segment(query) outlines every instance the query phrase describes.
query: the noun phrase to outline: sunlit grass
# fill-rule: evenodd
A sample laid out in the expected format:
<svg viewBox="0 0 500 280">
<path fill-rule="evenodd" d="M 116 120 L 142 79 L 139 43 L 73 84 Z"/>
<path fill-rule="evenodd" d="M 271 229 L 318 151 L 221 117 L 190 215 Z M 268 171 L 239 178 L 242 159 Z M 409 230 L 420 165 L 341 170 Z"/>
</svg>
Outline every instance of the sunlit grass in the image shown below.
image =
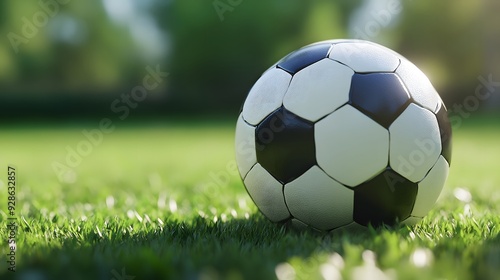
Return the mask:
<svg viewBox="0 0 500 280">
<path fill-rule="evenodd" d="M 74 149 L 84 139 L 79 128 L 2 129 L 0 140 L 1 161 L 0 178 L 5 182 L 7 165 L 12 164 L 18 169 L 17 214 L 19 226 L 17 245 L 17 273 L 8 273 L 5 261 L 0 261 L 0 277 L 42 277 L 36 279 L 111 279 L 124 271 L 136 279 L 183 278 L 272 278 L 291 279 L 291 275 L 301 279 L 340 275 L 345 278 L 376 279 L 377 275 L 396 279 L 491 279 L 500 275 L 500 164 L 497 159 L 500 154 L 500 126 L 497 121 L 482 125 L 480 119 L 455 130 L 453 159 L 450 177 L 436 208 L 417 226 L 330 235 L 290 232 L 263 219 L 246 193 L 233 165 L 233 124 L 192 124 L 169 126 L 123 127 L 108 135 L 84 157 L 74 171 L 76 175 L 63 182 L 59 181 L 52 167 L 54 160 L 66 165 L 67 147 Z M 0 235 L 5 236 L 6 210 L 2 202 Z M 6 239 L 0 240 L 0 254 L 7 254 Z M 1 200 L 6 201 L 6 185 L 1 183 Z"/>
</svg>

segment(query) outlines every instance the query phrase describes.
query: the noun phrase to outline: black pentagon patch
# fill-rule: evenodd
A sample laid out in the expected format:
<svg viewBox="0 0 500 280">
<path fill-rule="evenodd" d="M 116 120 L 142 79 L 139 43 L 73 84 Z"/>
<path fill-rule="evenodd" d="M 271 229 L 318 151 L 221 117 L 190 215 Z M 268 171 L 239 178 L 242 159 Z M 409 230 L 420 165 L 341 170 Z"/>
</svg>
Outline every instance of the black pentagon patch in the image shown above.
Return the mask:
<svg viewBox="0 0 500 280">
<path fill-rule="evenodd" d="M 410 104 L 410 95 L 400 79 L 395 73 L 381 73 L 359 74 L 357 73 L 353 75 L 349 96 L 350 100 L 350 104 L 370 117 L 385 128 L 389 128 L 392 123 L 404 110 Z"/>
<path fill-rule="evenodd" d="M 417 184 L 409 181 L 389 168 L 373 179 L 354 188 L 354 221 L 366 227 L 369 223 L 373 226 L 379 226 L 383 224 L 392 225 L 398 221 L 402 221 L 410 216 L 412 210 L 416 199 L 418 188 Z"/>
<path fill-rule="evenodd" d="M 294 180 L 316 164 L 315 152 L 314 129 L 314 124 L 304 119 L 281 107 L 270 115 L 257 126 L 255 135 L 256 139 L 256 146 L 257 162 L 261 164 L 266 170 L 278 180 L 284 184 Z"/>
<path fill-rule="evenodd" d="M 452 150 L 452 131 L 451 124 L 449 120 L 447 110 L 443 104 L 440 109 L 436 115 L 438 122 L 439 127 L 441 136 L 442 151 L 441 155 L 447 160 L 448 164 L 451 164 Z"/>
<path fill-rule="evenodd" d="M 277 67 L 282 69 L 293 75 L 302 69 L 306 67 L 327 57 L 330 49 L 332 45 L 331 43 L 321 43 L 302 48 L 290 54 L 277 63 Z"/>
</svg>

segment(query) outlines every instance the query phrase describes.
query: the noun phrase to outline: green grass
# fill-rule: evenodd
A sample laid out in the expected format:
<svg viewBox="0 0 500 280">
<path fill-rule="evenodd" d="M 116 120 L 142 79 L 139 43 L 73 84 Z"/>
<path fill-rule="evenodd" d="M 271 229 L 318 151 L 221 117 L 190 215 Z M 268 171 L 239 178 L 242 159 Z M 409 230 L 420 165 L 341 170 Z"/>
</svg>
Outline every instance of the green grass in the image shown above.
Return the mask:
<svg viewBox="0 0 500 280">
<path fill-rule="evenodd" d="M 455 131 L 454 155 L 450 177 L 434 210 L 420 223 L 413 227 L 370 229 L 360 232 L 320 235 L 314 233 L 289 231 L 266 220 L 252 203 L 233 167 L 233 124 L 198 124 L 119 127 L 92 150 L 75 170 L 75 177 L 60 183 L 51 165 L 55 160 L 64 164 L 68 146 L 74 148 L 83 138 L 80 128 L 5 128 L 0 131 L 0 177 L 4 183 L 0 185 L 0 236 L 0 279 L 128 279 L 122 273 L 140 279 L 253 279 L 286 278 L 293 274 L 299 279 L 321 279 L 326 272 L 331 276 L 340 275 L 345 279 L 376 279 L 376 274 L 395 279 L 500 279 L 500 152 L 500 127 L 498 119 L 486 121 L 478 119 L 464 125 Z M 6 217 L 6 164 L 13 164 L 18 170 L 17 213 L 19 228 L 17 239 L 17 272 L 7 272 Z M 471 193 L 472 200 L 468 203 L 455 198 L 456 189 Z"/>
</svg>

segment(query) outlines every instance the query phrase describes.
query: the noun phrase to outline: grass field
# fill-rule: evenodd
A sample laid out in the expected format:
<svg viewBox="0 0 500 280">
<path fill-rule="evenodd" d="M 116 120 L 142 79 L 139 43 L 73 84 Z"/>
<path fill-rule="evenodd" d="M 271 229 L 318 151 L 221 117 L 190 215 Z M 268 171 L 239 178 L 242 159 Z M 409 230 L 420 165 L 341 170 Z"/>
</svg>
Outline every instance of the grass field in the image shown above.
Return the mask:
<svg viewBox="0 0 500 280">
<path fill-rule="evenodd" d="M 0 197 L 1 241 L 0 279 L 248 279 L 322 279 L 411 279 L 500 279 L 500 120 L 479 118 L 468 122 L 454 131 L 454 154 L 450 177 L 434 210 L 420 223 L 413 227 L 370 229 L 363 232 L 322 235 L 289 231 L 267 221 L 252 203 L 234 169 L 233 150 L 233 123 L 194 123 L 119 127 L 112 133 L 105 135 L 101 144 L 94 147 L 82 158 L 73 175 L 60 182 L 51 166 L 54 161 L 66 163 L 67 147 L 74 149 L 84 138 L 80 132 L 87 127 L 57 128 L 2 128 L 0 140 Z M 7 253 L 7 164 L 15 166 L 17 170 L 16 216 L 19 226 L 17 234 L 16 273 L 8 272 Z"/>
</svg>

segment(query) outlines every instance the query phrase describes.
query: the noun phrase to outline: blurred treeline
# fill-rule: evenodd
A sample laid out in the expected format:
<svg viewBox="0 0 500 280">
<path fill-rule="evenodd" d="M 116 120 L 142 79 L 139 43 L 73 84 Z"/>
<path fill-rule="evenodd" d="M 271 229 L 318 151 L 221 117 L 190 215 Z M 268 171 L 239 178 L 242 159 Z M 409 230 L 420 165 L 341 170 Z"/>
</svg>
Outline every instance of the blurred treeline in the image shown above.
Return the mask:
<svg viewBox="0 0 500 280">
<path fill-rule="evenodd" d="M 169 76 L 133 109 L 134 116 L 153 116 L 210 114 L 235 115 L 251 86 L 264 70 L 289 52 L 312 42 L 336 38 L 361 38 L 381 43 L 403 54 L 426 72 L 448 105 L 461 104 L 469 96 L 473 95 L 480 82 L 478 76 L 500 81 L 500 0 L 448 0 L 432 1 L 410 0 L 345 0 L 331 1 L 267 0 L 211 0 L 207 1 L 175 0 L 1 0 L 0 5 L 0 31 L 3 38 L 0 42 L 0 115 L 4 121 L 13 118 L 59 119 L 101 117 L 112 113 L 110 105 L 124 94 L 130 94 L 133 88 L 143 83 L 147 66 L 169 72 Z M 491 97 L 482 104 L 481 108 L 493 108 L 499 104 L 499 98 Z"/>
</svg>

